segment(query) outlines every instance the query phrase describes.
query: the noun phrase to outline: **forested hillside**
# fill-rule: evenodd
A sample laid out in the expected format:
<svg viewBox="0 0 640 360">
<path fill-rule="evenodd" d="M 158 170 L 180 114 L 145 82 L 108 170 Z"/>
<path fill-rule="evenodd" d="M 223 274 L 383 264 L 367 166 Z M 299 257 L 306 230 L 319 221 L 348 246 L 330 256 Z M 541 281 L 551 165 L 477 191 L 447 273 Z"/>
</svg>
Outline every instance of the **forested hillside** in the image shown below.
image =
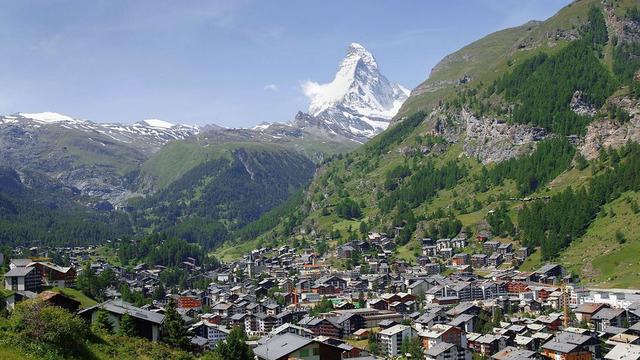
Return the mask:
<svg viewBox="0 0 640 360">
<path fill-rule="evenodd" d="M 244 144 L 226 144 L 219 152 L 189 169 L 178 179 L 151 196 L 132 201 L 130 211 L 134 224 L 138 227 L 167 233 L 193 243 L 198 243 L 208 249 L 231 237 L 231 233 L 256 220 L 263 214 L 286 201 L 297 191 L 308 184 L 314 174 L 315 166 L 308 158 L 294 151 L 274 145 Z"/>
</svg>

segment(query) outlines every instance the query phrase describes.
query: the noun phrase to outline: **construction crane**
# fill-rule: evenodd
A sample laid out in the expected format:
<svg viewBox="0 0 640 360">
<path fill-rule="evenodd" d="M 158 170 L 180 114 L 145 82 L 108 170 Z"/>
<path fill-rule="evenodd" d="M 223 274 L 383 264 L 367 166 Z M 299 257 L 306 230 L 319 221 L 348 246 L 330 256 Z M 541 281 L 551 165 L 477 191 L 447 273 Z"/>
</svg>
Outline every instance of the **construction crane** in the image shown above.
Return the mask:
<svg viewBox="0 0 640 360">
<path fill-rule="evenodd" d="M 569 296 L 566 284 L 563 280 L 560 284 L 561 288 L 562 294 L 561 298 L 563 303 L 563 329 L 567 329 L 570 325 L 570 321 L 569 300 Z"/>
</svg>

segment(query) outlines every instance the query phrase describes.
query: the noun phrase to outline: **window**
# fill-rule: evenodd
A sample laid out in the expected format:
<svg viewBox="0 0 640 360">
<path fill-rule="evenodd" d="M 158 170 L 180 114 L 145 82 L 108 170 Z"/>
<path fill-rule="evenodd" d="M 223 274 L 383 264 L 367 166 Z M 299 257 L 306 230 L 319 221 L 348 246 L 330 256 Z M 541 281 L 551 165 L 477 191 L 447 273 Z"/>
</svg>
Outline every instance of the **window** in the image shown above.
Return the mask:
<svg viewBox="0 0 640 360">
<path fill-rule="evenodd" d="M 319 356 L 320 354 L 320 350 L 318 346 L 317 348 L 313 348 L 313 355 L 315 356 Z"/>
<path fill-rule="evenodd" d="M 309 349 L 304 349 L 300 350 L 300 357 L 304 358 L 309 356 Z"/>
</svg>

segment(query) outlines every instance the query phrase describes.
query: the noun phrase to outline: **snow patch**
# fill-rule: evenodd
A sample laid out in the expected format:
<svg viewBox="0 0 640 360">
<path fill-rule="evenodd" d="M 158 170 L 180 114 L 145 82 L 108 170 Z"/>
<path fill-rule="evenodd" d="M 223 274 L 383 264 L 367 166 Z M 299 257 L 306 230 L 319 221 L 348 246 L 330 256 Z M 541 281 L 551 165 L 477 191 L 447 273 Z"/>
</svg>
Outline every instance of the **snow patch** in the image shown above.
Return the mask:
<svg viewBox="0 0 640 360">
<path fill-rule="evenodd" d="M 76 121 L 72 117 L 65 115 L 53 112 L 42 112 L 40 113 L 18 113 L 19 116 L 43 123 L 49 123 L 68 122 L 72 122 Z"/>
<path fill-rule="evenodd" d="M 143 123 L 150 127 L 166 129 L 172 128 L 172 127 L 176 125 L 159 119 L 146 119 L 141 122 L 142 123 Z"/>
</svg>

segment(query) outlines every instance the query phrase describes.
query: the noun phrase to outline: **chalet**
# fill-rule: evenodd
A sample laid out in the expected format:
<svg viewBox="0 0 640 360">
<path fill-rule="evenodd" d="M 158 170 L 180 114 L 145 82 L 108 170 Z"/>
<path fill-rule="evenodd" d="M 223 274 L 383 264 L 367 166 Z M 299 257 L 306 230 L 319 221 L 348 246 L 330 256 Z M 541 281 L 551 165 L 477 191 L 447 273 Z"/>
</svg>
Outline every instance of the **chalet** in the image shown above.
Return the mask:
<svg viewBox="0 0 640 360">
<path fill-rule="evenodd" d="M 487 255 L 483 254 L 475 254 L 471 256 L 471 264 L 473 268 L 482 268 L 486 266 L 487 264 Z"/>
<path fill-rule="evenodd" d="M 450 321 L 448 324 L 459 328 L 465 332 L 469 333 L 470 332 L 474 332 L 477 330 L 479 323 L 479 319 L 476 315 L 466 314 L 461 314 Z"/>
<path fill-rule="evenodd" d="M 65 309 L 72 313 L 74 313 L 80 308 L 81 304 L 80 302 L 70 297 L 60 293 L 51 291 L 44 291 L 39 293 L 36 297 L 54 306 L 57 306 Z"/>
<path fill-rule="evenodd" d="M 519 349 L 514 347 L 508 346 L 495 354 L 490 358 L 493 360 L 520 360 L 537 359 L 537 352 L 526 349 Z"/>
<path fill-rule="evenodd" d="M 559 265 L 555 264 L 546 264 L 534 272 L 532 276 L 532 280 L 535 281 L 548 284 L 554 284 L 557 280 L 563 276 L 564 272 L 563 268 Z"/>
<path fill-rule="evenodd" d="M 96 321 L 97 311 L 100 310 L 107 312 L 108 316 L 116 331 L 118 330 L 121 317 L 126 314 L 132 317 L 136 325 L 136 330 L 139 336 L 152 340 L 159 340 L 160 336 L 160 328 L 164 320 L 164 315 L 159 313 L 141 309 L 121 300 L 110 300 L 80 311 L 79 315 L 91 321 Z"/>
<path fill-rule="evenodd" d="M 497 251 L 500 245 L 500 243 L 496 241 L 487 241 L 483 243 L 483 249 L 487 254 L 491 254 Z"/>
<path fill-rule="evenodd" d="M 503 243 L 498 246 L 497 252 L 502 255 L 505 256 L 505 255 L 513 252 L 513 247 L 511 243 Z"/>
<path fill-rule="evenodd" d="M 478 353 L 485 357 L 489 357 L 502 350 L 506 347 L 506 341 L 504 337 L 490 334 L 486 334 L 478 337 L 473 340 L 473 350 Z"/>
<path fill-rule="evenodd" d="M 581 347 L 579 345 L 561 342 L 552 340 L 546 343 L 542 346 L 541 353 L 545 358 L 554 359 L 571 359 L 590 360 L 594 357 L 592 354 Z"/>
<path fill-rule="evenodd" d="M 457 347 L 456 345 L 444 342 L 442 342 L 435 345 L 424 352 L 424 359 L 429 360 L 440 360 L 461 359 L 465 360 L 467 359 L 471 359 L 471 355 L 468 350 Z"/>
<path fill-rule="evenodd" d="M 492 256 L 491 254 L 487 260 L 487 263 L 489 266 L 498 267 L 503 263 L 503 255 L 498 253 L 493 253 Z"/>
<path fill-rule="evenodd" d="M 626 320 L 627 319 L 627 315 L 624 309 L 615 309 L 606 307 L 601 309 L 597 312 L 591 317 L 591 321 L 594 325 L 597 331 L 603 331 L 607 327 L 612 326 L 621 327 Z"/>
<path fill-rule="evenodd" d="M 289 333 L 279 335 L 267 339 L 253 350 L 255 355 L 258 360 L 307 359 L 308 358 L 325 359 L 341 359 L 344 351 L 342 348 L 313 339 L 308 338 Z"/>
<path fill-rule="evenodd" d="M 458 253 L 453 256 L 451 261 L 452 265 L 457 266 L 467 265 L 469 262 L 469 254 L 463 253 Z"/>
<path fill-rule="evenodd" d="M 337 325 L 342 328 L 345 335 L 349 335 L 354 333 L 356 331 L 361 329 L 365 327 L 365 322 L 364 317 L 356 313 L 350 313 L 346 312 L 336 317 L 331 318 L 331 322 Z"/>
<path fill-rule="evenodd" d="M 346 280 L 336 276 L 324 276 L 316 280 L 315 284 L 318 285 L 329 285 L 331 286 L 335 289 L 339 289 L 343 290 L 347 287 L 347 283 Z"/>
<path fill-rule="evenodd" d="M 14 267 L 4 274 L 5 284 L 5 289 L 15 291 L 24 291 L 39 292 L 41 288 L 41 277 L 38 273 L 36 268 L 32 267 Z"/>
<path fill-rule="evenodd" d="M 299 325 L 307 328 L 317 335 L 333 337 L 338 338 L 342 337 L 343 330 L 340 326 L 329 319 L 310 316 L 307 316 L 301 320 L 298 324 Z"/>
<path fill-rule="evenodd" d="M 449 325 L 441 324 L 437 324 L 421 331 L 417 334 L 421 339 L 422 344 L 425 349 L 428 350 L 439 343 L 448 343 L 453 344 L 459 347 L 467 347 L 467 340 L 464 331 L 459 328 Z"/>
<path fill-rule="evenodd" d="M 218 342 L 226 339 L 230 332 L 230 330 L 223 326 L 215 324 L 210 323 L 206 321 L 200 321 L 190 326 L 189 331 L 195 335 L 206 339 L 205 347 L 211 349 L 216 346 Z"/>
<path fill-rule="evenodd" d="M 593 315 L 599 311 L 604 308 L 609 307 L 608 305 L 600 303 L 584 303 L 576 308 L 574 311 L 577 321 L 583 321 L 590 322 Z"/>
<path fill-rule="evenodd" d="M 264 334 L 268 333 L 273 330 L 273 328 L 277 326 L 278 321 L 276 316 L 263 313 L 260 313 L 255 315 L 256 321 L 256 325 L 258 333 Z"/>
</svg>

